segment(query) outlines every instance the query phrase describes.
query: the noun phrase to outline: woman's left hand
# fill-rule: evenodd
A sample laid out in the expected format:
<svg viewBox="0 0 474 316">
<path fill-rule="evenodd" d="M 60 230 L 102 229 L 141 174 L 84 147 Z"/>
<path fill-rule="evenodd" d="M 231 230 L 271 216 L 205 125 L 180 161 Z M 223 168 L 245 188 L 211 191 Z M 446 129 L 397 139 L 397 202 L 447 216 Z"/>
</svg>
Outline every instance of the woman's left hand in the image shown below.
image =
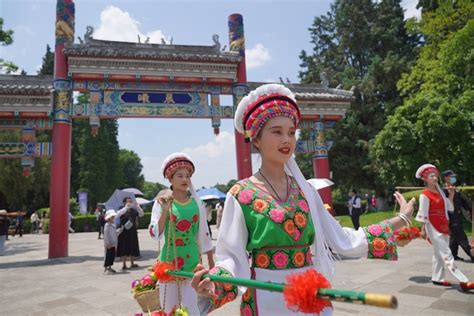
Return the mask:
<svg viewBox="0 0 474 316">
<path fill-rule="evenodd" d="M 400 206 L 400 213 L 402 213 L 408 217 L 409 218 L 411 218 L 414 210 L 414 205 L 416 201 L 415 197 L 414 199 L 413 197 L 408 203 L 401 193 L 395 191 L 394 196 Z"/>
</svg>

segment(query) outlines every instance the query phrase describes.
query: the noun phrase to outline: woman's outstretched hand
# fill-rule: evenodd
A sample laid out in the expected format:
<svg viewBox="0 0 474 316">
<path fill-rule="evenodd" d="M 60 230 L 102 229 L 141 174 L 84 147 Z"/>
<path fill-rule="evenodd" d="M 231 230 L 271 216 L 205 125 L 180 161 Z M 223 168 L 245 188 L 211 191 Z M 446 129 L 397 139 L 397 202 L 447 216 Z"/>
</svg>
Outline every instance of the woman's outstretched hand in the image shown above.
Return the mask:
<svg viewBox="0 0 474 316">
<path fill-rule="evenodd" d="M 411 218 L 414 210 L 414 205 L 416 201 L 415 197 L 414 199 L 413 197 L 408 203 L 401 193 L 395 191 L 394 196 L 396 200 L 400 206 L 400 213 L 402 213 L 408 217 L 409 218 Z"/>
<path fill-rule="evenodd" d="M 202 279 L 203 275 L 207 274 L 210 271 L 206 269 L 200 264 L 196 267 L 194 276 L 191 283 L 192 287 L 197 291 L 198 296 L 204 297 L 208 297 L 213 299 L 217 297 L 215 293 L 215 285 L 213 281 L 212 281 L 208 278 Z"/>
</svg>

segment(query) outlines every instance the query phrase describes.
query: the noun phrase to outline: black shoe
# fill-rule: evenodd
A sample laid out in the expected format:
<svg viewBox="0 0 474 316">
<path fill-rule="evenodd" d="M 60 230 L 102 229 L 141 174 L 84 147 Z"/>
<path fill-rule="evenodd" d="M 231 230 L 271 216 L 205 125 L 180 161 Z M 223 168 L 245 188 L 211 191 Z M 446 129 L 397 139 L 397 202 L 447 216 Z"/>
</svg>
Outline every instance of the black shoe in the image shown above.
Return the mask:
<svg viewBox="0 0 474 316">
<path fill-rule="evenodd" d="M 454 260 L 459 261 L 464 261 L 462 262 L 466 261 L 462 258 L 458 256 L 454 256 Z"/>
</svg>

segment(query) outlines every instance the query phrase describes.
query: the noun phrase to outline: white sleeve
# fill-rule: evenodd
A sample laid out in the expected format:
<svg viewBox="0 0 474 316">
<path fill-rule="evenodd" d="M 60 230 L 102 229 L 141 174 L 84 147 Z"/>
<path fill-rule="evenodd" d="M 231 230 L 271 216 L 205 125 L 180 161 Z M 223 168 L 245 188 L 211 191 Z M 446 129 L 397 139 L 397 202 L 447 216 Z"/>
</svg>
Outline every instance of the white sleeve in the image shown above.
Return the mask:
<svg viewBox="0 0 474 316">
<path fill-rule="evenodd" d="M 356 208 L 361 208 L 361 201 L 360 197 L 356 197 L 354 200 L 354 205 L 352 205 Z"/>
<path fill-rule="evenodd" d="M 430 205 L 429 199 L 426 195 L 422 194 L 420 194 L 419 199 L 419 209 L 415 219 L 420 222 L 424 222 L 423 223 L 430 221 L 428 220 L 429 208 L 429 203 Z"/>
<path fill-rule="evenodd" d="M 448 212 L 454 212 L 454 208 L 453 204 L 449 198 L 446 198 L 445 200 L 447 204 L 446 208 Z"/>
<path fill-rule="evenodd" d="M 160 235 L 159 231 L 159 227 L 158 222 L 161 216 L 161 211 L 162 213 L 161 207 L 157 200 L 155 200 L 154 204 L 153 204 L 151 217 L 149 226 L 148 227 L 149 233 L 151 238 L 155 240 L 160 240 L 163 235 L 163 231 Z"/>
<path fill-rule="evenodd" d="M 216 247 L 216 266 L 221 267 L 230 272 L 235 277 L 249 279 L 250 277 L 250 265 L 248 253 L 246 250 L 248 239 L 248 232 L 242 210 L 237 200 L 228 192 L 226 199 L 221 222 L 220 231 Z M 240 293 L 244 293 L 247 289 L 244 287 L 239 287 Z"/>
<path fill-rule="evenodd" d="M 325 217 L 321 223 L 324 223 L 323 228 L 328 244 L 335 253 L 345 256 L 355 258 L 366 257 L 368 252 L 368 243 L 366 234 L 363 228 L 361 227 L 357 230 L 352 229 L 354 228 L 342 227 L 329 212 L 320 212 L 321 216 Z"/>
<path fill-rule="evenodd" d="M 249 257 L 246 249 L 248 236 L 248 232 L 242 210 L 237 200 L 228 192 L 225 201 L 219 234 L 215 252 L 217 260 L 215 266 L 225 269 L 235 277 L 249 279 L 250 277 L 250 266 Z M 198 296 L 198 306 L 200 311 L 200 315 L 207 315 L 212 306 L 211 299 Z M 244 294 L 247 288 L 238 286 L 238 290 L 240 294 Z"/>
<path fill-rule="evenodd" d="M 140 205 L 137 204 L 136 211 L 137 209 L 138 215 L 139 217 L 143 217 L 144 216 L 144 212 Z"/>
<path fill-rule="evenodd" d="M 212 250 L 213 248 L 212 241 L 210 237 L 209 226 L 208 228 L 207 221 L 207 211 L 203 204 L 202 204 L 201 200 L 196 200 L 196 198 L 195 198 L 199 211 L 199 228 L 198 235 L 200 250 L 202 254 L 206 253 Z"/>
<path fill-rule="evenodd" d="M 128 208 L 126 205 L 125 207 L 124 207 L 117 212 L 116 218 L 120 218 L 121 216 L 127 212 Z"/>
</svg>

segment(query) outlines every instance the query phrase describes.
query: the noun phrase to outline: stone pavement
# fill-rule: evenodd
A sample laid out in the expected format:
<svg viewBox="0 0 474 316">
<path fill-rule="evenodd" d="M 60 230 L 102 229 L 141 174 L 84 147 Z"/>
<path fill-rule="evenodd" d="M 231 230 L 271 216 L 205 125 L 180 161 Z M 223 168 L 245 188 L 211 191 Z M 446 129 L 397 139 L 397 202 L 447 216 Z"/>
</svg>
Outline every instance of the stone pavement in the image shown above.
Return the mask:
<svg viewBox="0 0 474 316">
<path fill-rule="evenodd" d="M 147 230 L 140 230 L 139 235 L 142 258 L 138 262 L 141 268 L 114 275 L 104 275 L 102 266 L 103 262 L 103 241 L 97 239 L 97 233 L 78 233 L 69 235 L 69 257 L 51 260 L 47 259 L 48 235 L 25 235 L 21 238 L 11 237 L 4 256 L 0 256 L 0 315 L 132 315 L 140 309 L 130 293 L 130 283 L 146 273 L 146 267 L 150 266 L 157 255 L 157 243 L 147 236 Z M 428 243 L 422 240 L 416 240 L 406 247 L 400 249 L 400 260 L 396 262 L 363 259 L 339 261 L 333 287 L 337 288 L 394 294 L 400 300 L 397 311 L 344 303 L 335 303 L 335 315 L 431 315 L 474 315 L 474 293 L 466 293 L 461 291 L 458 286 L 451 288 L 434 287 L 430 282 L 432 249 Z M 238 315 L 238 302 L 234 301 L 210 315 Z M 460 262 L 459 267 L 470 279 L 474 281 L 474 264 Z M 115 266 L 116 270 L 120 269 L 122 263 L 116 262 Z"/>
</svg>

